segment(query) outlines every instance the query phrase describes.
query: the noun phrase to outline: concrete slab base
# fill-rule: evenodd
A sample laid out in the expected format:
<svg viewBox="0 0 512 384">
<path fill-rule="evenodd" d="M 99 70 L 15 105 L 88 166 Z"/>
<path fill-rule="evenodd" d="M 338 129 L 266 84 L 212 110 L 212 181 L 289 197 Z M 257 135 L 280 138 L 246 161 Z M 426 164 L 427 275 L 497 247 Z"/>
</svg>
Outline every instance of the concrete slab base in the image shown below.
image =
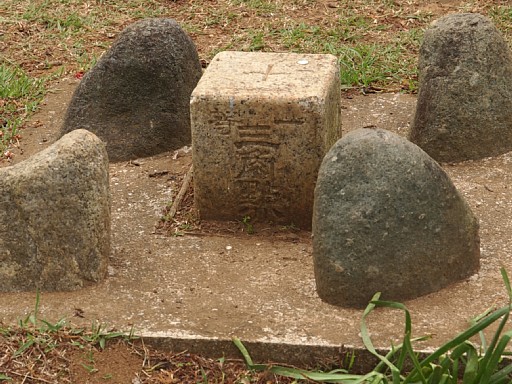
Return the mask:
<svg viewBox="0 0 512 384">
<path fill-rule="evenodd" d="M 315 291 L 310 241 L 306 234 L 285 233 L 271 236 L 263 234 L 235 236 L 229 233 L 215 236 L 165 236 L 155 231 L 155 226 L 175 187 L 173 180 L 187 171 L 191 162 L 190 156 L 180 153 L 110 165 L 112 200 L 112 252 L 108 277 L 105 282 L 76 292 L 41 293 L 40 318 L 55 321 L 65 317 L 72 326 L 90 327 L 93 322 L 104 324 L 105 329 L 134 330 L 162 348 L 204 353 L 213 357 L 238 356 L 229 339 L 241 337 L 256 361 L 304 362 L 337 359 L 341 347 L 361 349 L 360 322 L 362 311 L 335 307 L 322 302 Z M 413 336 L 432 335 L 430 339 L 416 345 L 418 349 L 427 350 L 439 346 L 466 328 L 470 319 L 491 307 L 507 304 L 507 296 L 499 271 L 502 265 L 512 272 L 512 243 L 509 238 L 512 231 L 512 153 L 495 158 L 444 167 L 481 221 L 482 258 L 480 272 L 469 279 L 432 294 L 405 303 L 412 313 Z M 372 124 L 405 134 L 414 109 L 415 97 L 395 93 L 343 99 L 342 119 L 346 130 Z M 369 317 L 369 328 L 375 347 L 385 349 L 401 341 L 404 324 L 404 313 L 388 309 L 378 309 Z M 16 154 L 16 162 L 29 154 L 29 142 L 33 141 L 34 152 L 51 141 L 51 125 L 59 122 L 55 117 L 65 105 L 64 92 L 51 93 L 42 114 L 35 116 L 45 125 L 24 132 L 25 154 Z M 35 308 L 35 292 L 0 294 L 0 322 L 13 325 Z M 59 87 L 65 90 L 71 88 L 64 84 Z"/>
</svg>

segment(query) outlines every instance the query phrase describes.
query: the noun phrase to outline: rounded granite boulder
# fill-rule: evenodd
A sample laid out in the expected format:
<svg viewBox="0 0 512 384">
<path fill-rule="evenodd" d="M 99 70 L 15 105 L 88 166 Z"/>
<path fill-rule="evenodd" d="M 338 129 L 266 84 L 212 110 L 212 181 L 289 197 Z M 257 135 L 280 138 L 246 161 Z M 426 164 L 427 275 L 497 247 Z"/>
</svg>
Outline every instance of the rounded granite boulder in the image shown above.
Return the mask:
<svg viewBox="0 0 512 384">
<path fill-rule="evenodd" d="M 449 15 L 438 20 L 427 30 L 420 50 L 419 65 L 420 86 L 415 116 L 411 127 L 410 140 L 419 146 L 438 162 L 458 162 L 470 159 L 476 159 L 503 154 L 512 150 L 512 57 L 510 49 L 505 39 L 489 19 L 479 14 L 466 13 Z"/>
<path fill-rule="evenodd" d="M 111 162 L 121 161 L 150 156 L 167 151 L 180 148 L 191 143 L 190 111 L 190 96 L 203 73 L 195 45 L 175 20 L 162 18 L 163 19 L 145 19 L 130 25 L 122 32 L 109 50 L 101 57 L 97 63 L 84 77 L 75 92 L 68 108 L 61 131 L 61 135 L 79 128 L 87 129 L 107 143 L 107 151 Z"/>
<path fill-rule="evenodd" d="M 420 148 L 398 135 L 379 129 L 361 129 L 347 134 L 332 147 L 322 162 L 315 191 L 313 222 L 313 249 L 315 276 L 318 294 L 325 301 L 338 306 L 364 307 L 376 292 L 382 292 L 382 300 L 407 300 L 438 290 L 450 284 L 468 277 L 478 271 L 480 254 L 478 228 L 478 221 L 443 169 Z"/>
<path fill-rule="evenodd" d="M 29 291 L 39 289 L 46 291 L 70 291 L 101 281 L 106 277 L 110 248 L 110 208 L 108 159 L 104 143 L 92 133 L 79 129 L 69 133 L 49 147 L 24 161 L 10 167 L 0 169 L 0 286 L 0 292 Z"/>
</svg>

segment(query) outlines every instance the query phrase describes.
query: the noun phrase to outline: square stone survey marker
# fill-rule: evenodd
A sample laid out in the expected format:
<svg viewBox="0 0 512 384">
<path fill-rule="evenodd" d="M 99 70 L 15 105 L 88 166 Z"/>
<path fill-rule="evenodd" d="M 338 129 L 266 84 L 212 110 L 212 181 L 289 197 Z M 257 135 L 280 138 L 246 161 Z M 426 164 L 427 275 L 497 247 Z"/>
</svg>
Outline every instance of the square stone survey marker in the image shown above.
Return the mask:
<svg viewBox="0 0 512 384">
<path fill-rule="evenodd" d="M 217 220 L 241 220 L 248 217 L 255 221 L 286 225 L 292 224 L 304 229 L 311 228 L 314 189 L 320 164 L 325 154 L 341 135 L 339 67 L 335 56 L 310 54 L 245 52 L 226 52 L 216 54 L 191 96 L 191 118 L 194 176 L 194 189 L 195 203 L 201 218 Z"/>
</svg>

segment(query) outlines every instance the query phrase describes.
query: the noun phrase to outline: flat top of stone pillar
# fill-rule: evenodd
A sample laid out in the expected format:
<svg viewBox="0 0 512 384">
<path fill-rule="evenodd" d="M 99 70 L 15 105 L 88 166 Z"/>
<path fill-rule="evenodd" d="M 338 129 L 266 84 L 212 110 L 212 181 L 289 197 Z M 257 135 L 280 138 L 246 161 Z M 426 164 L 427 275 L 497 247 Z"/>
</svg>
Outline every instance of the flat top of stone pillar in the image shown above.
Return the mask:
<svg viewBox="0 0 512 384">
<path fill-rule="evenodd" d="M 334 55 L 326 54 L 269 53 L 259 52 L 246 52 L 224 51 L 214 57 L 192 94 L 193 97 L 217 95 L 234 96 L 282 97 L 296 99 L 321 96 L 325 94 L 332 82 L 332 78 L 339 73 L 337 59 Z"/>
</svg>

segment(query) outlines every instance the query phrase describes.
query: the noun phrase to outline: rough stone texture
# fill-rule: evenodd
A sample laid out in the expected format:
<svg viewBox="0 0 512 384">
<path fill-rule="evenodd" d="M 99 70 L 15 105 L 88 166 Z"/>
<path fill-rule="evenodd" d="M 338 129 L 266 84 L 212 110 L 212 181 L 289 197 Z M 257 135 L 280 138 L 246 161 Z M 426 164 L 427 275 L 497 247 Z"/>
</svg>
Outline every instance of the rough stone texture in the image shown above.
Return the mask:
<svg viewBox="0 0 512 384">
<path fill-rule="evenodd" d="M 361 129 L 350 133 L 336 143 L 322 162 L 315 192 L 315 203 L 313 219 L 313 249 L 315 276 L 318 294 L 325 302 L 342 306 L 364 307 L 375 292 L 382 291 L 382 298 L 388 300 L 405 300 L 436 291 L 454 282 L 468 277 L 478 270 L 480 253 L 477 220 L 442 168 L 421 149 L 400 136 L 384 130 Z"/>
<path fill-rule="evenodd" d="M 477 14 L 455 14 L 444 17 L 436 22 L 426 31 L 419 58 L 420 87 L 416 112 L 411 131 L 410 139 L 438 161 L 445 162 L 455 162 L 492 156 L 512 150 L 512 58 L 507 43 L 489 19 Z"/>
<path fill-rule="evenodd" d="M 75 290 L 91 282 L 101 281 L 106 275 L 110 246 L 110 217 L 108 171 L 108 159 L 104 144 L 93 134 L 85 130 L 74 130 L 48 148 L 36 154 L 25 161 L 11 167 L 0 169 L 0 275 L 0 292 L 42 289 L 47 291 Z"/>
<path fill-rule="evenodd" d="M 341 135 L 339 80 L 339 72 L 336 57 L 329 55 L 309 55 L 282 53 L 260 53 L 222 52 L 215 57 L 192 94 L 191 113 L 193 143 L 194 187 L 195 203 L 203 219 L 240 220 L 248 215 L 252 220 L 311 228 L 314 187 L 321 160 L 329 148 Z"/>
<path fill-rule="evenodd" d="M 190 125 L 190 95 L 201 76 L 202 70 L 196 49 L 192 41 L 173 19 L 146 19 L 128 26 L 122 33 L 110 49 L 84 77 L 76 91 L 69 106 L 61 132 L 61 135 L 78 128 L 90 130 L 107 143 L 107 150 L 110 161 L 119 161 L 148 156 L 189 145 L 191 140 Z"/>
</svg>

